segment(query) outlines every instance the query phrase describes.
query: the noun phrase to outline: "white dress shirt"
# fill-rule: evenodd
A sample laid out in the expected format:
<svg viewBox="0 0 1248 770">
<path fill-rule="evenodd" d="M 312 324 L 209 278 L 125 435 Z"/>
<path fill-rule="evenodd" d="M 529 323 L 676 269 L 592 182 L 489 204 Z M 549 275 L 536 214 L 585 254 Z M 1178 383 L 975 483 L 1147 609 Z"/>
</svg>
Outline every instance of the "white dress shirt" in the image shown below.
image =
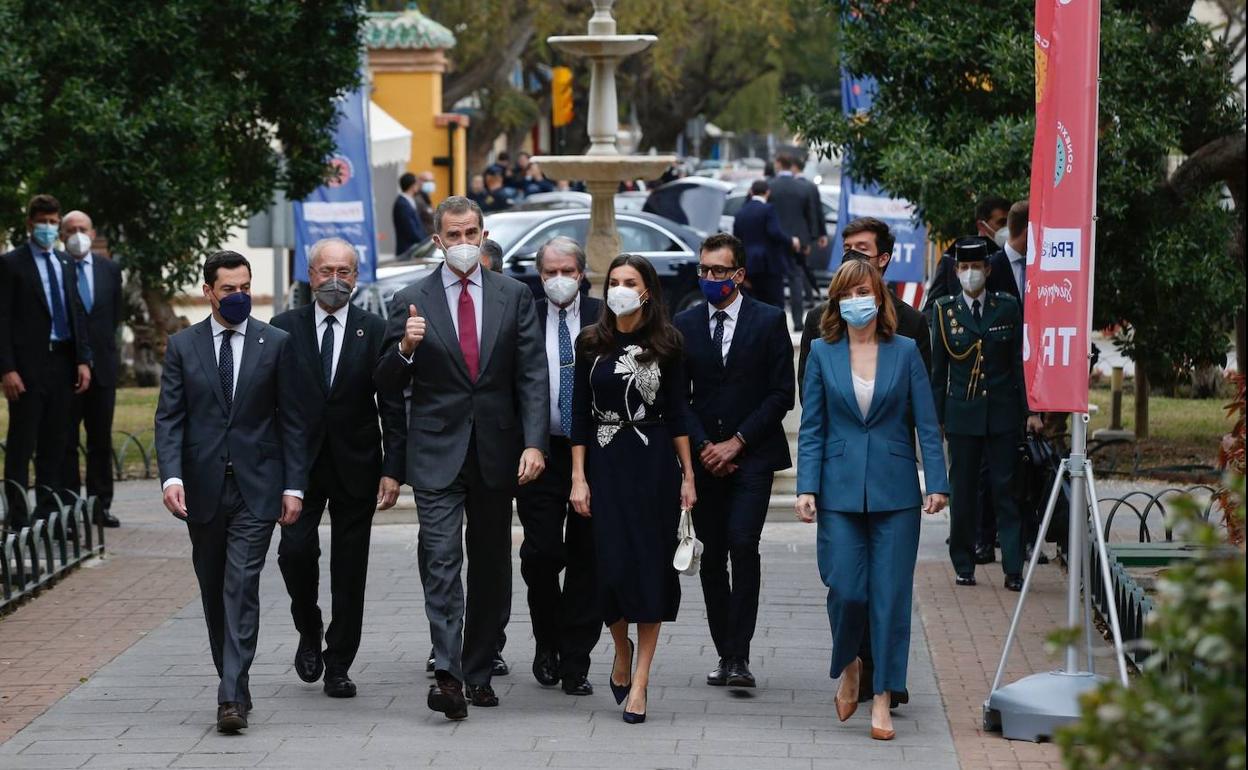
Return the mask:
<svg viewBox="0 0 1248 770">
<path fill-rule="evenodd" d="M 441 268 L 442 279 L 449 311 L 455 330 L 455 338 L 459 339 L 459 316 L 458 309 L 460 297 L 462 290 L 461 279 L 444 263 Z M 482 326 L 483 289 L 482 280 L 482 267 L 478 264 L 471 274 L 467 276 L 469 282 L 468 287 L 469 294 L 473 301 L 478 345 L 480 345 Z"/>
<path fill-rule="evenodd" d="M 335 319 L 330 383 L 336 378 L 336 372 L 341 354 L 347 323 L 349 304 L 342 307 L 330 314 L 318 302 L 314 310 L 316 343 L 319 351 L 321 347 L 326 325 L 326 319 L 332 315 Z"/>
<path fill-rule="evenodd" d="M 545 346 L 548 364 L 550 403 L 550 430 L 552 435 L 563 435 L 559 405 L 560 380 L 559 313 L 561 309 L 566 309 L 566 322 L 573 347 L 573 355 L 575 361 L 575 343 L 581 327 L 580 310 L 580 294 L 578 293 L 569 306 L 562 308 L 548 300 L 547 305 L 548 313 L 546 325 Z"/>
<path fill-rule="evenodd" d="M 1004 247 L 1021 299 L 1026 293 L 1025 255 L 1016 251 L 1008 242 Z"/>
<path fill-rule="evenodd" d="M 974 308 L 973 303 L 979 301 L 980 316 L 981 320 L 986 309 L 986 300 L 989 293 L 985 290 L 980 293 L 978 297 L 973 298 L 964 291 L 962 294 L 962 298 L 969 310 L 973 311 Z"/>
<path fill-rule="evenodd" d="M 738 288 L 736 298 L 726 307 L 722 309 L 727 315 L 725 319 L 721 349 L 721 360 L 725 361 L 729 352 L 735 329 L 735 325 L 739 315 L 743 300 L 740 290 Z M 715 329 L 718 323 L 714 317 L 719 310 L 715 305 L 708 303 L 709 330 L 713 341 Z"/>
<path fill-rule="evenodd" d="M 63 265 L 54 249 L 44 249 L 32 241 L 31 246 L 35 263 L 40 276 L 48 308 L 50 313 L 54 306 L 52 300 L 52 294 L 47 270 L 49 261 L 44 258 L 45 253 L 51 254 L 51 261 L 61 294 L 61 300 L 64 307 L 67 321 L 72 325 L 71 315 L 67 300 L 68 294 L 65 286 Z M 55 335 L 54 326 L 50 334 L 50 341 L 66 341 Z"/>
</svg>

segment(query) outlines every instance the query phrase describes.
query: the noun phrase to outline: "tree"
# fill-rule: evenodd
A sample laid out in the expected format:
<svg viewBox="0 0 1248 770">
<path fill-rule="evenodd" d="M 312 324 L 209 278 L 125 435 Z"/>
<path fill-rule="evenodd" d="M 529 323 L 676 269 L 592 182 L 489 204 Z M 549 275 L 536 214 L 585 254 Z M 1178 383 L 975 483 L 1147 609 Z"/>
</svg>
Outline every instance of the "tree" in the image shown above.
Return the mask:
<svg viewBox="0 0 1248 770">
<path fill-rule="evenodd" d="M 1203 364 L 1224 364 L 1232 315 L 1243 310 L 1243 222 L 1219 199 L 1222 183 L 1227 183 L 1237 211 L 1243 212 L 1244 108 L 1235 95 L 1229 50 L 1204 26 L 1188 21 L 1192 0 L 1103 0 L 1095 324 L 1119 329 L 1118 341 L 1152 382 L 1169 385 Z M 855 19 L 841 28 L 843 58 L 850 72 L 875 75 L 880 87 L 869 121 L 853 121 L 802 96 L 790 100 L 785 111 L 790 124 L 811 140 L 826 140 L 844 149 L 851 172 L 915 203 L 937 238 L 950 238 L 967 233 L 975 199 L 990 193 L 1018 199 L 1027 194 L 1034 120 L 1033 1 L 1021 0 L 969 4 L 959 0 L 926 0 L 916 4 L 850 2 Z M 1185 159 L 1175 174 L 1167 174 L 1175 157 Z"/>
<path fill-rule="evenodd" d="M 35 192 L 55 193 L 65 207 L 85 209 L 108 240 L 131 278 L 137 281 L 158 342 L 178 325 L 168 301 L 172 293 L 194 279 L 206 250 L 224 242 L 230 229 L 270 203 L 274 190 L 282 187 L 292 199 L 304 196 L 326 179 L 336 117 L 335 97 L 357 84 L 360 56 L 358 41 L 363 15 L 352 0 L 311 0 L 299 3 L 266 3 L 243 0 L 60 0 L 54 9 L 33 0 L 0 0 L 0 21 L 23 34 L 5 40 L 0 85 L 6 106 L 0 137 L 6 163 L 0 169 L 0 192 L 6 204 L 0 223 L 20 235 L 23 213 L 14 203 Z"/>
</svg>

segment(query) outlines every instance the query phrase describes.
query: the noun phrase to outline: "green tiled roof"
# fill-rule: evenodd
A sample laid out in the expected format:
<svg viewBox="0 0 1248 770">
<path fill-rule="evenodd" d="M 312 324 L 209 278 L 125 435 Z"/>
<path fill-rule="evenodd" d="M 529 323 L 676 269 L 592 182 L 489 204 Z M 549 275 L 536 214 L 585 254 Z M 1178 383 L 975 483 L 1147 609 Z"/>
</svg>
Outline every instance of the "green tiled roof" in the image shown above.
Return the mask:
<svg viewBox="0 0 1248 770">
<path fill-rule="evenodd" d="M 456 43 L 453 33 L 447 28 L 421 13 L 412 2 L 405 12 L 369 12 L 364 37 L 365 44 L 371 49 L 452 49 Z"/>
</svg>

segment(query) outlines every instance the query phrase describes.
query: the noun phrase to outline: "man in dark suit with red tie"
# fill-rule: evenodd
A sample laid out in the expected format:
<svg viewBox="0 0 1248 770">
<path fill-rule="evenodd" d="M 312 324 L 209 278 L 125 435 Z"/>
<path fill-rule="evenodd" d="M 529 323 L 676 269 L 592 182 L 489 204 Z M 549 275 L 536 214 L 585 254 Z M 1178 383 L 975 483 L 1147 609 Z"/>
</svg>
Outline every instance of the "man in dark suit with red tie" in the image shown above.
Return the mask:
<svg viewBox="0 0 1248 770">
<path fill-rule="evenodd" d="M 65 254 L 55 249 L 61 221 L 60 204 L 53 196 L 40 194 L 29 201 L 26 220 L 30 241 L 0 257 L 0 381 L 9 406 L 9 423 L 5 451 L 4 478 L 17 485 L 6 485 L 10 530 L 16 530 L 28 523 L 26 491 L 32 454 L 35 460 L 36 485 L 60 492 L 68 486 L 63 467 L 74 393 L 84 393 L 91 384 L 91 354 L 81 302 L 78 297 L 76 264 Z M 51 510 L 56 502 L 46 495 L 38 500 L 36 514 Z"/>
</svg>

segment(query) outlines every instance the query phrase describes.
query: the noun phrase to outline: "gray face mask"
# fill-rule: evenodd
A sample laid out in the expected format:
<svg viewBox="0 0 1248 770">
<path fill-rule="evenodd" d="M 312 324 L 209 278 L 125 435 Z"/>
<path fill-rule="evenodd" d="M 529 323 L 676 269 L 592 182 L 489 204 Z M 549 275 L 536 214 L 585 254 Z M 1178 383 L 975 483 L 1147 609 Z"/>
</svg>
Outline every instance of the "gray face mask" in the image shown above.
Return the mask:
<svg viewBox="0 0 1248 770">
<path fill-rule="evenodd" d="M 336 311 L 347 304 L 354 288 L 344 280 L 336 276 L 321 284 L 314 292 L 315 298 L 325 308 Z"/>
</svg>

